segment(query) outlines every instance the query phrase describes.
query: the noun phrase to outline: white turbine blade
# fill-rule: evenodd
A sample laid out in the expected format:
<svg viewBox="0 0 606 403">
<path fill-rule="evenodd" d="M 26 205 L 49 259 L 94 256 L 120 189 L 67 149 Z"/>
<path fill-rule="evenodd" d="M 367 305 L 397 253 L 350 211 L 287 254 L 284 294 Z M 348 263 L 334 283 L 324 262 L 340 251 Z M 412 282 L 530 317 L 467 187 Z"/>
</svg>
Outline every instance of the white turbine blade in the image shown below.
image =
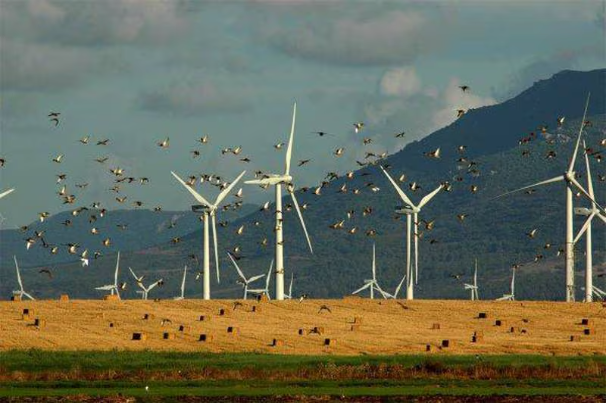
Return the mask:
<svg viewBox="0 0 606 403">
<path fill-rule="evenodd" d="M 511 296 L 513 297 L 515 294 L 514 289 L 515 291 L 515 270 L 514 268 L 512 273 L 511 288 Z"/>
<path fill-rule="evenodd" d="M 606 209 L 599 204 L 595 200 L 581 185 L 575 178 L 571 177 L 569 179 L 571 183 L 572 183 L 598 208 L 606 213 Z"/>
<path fill-rule="evenodd" d="M 590 214 L 576 236 L 573 241 L 573 245 L 574 243 L 575 245 L 580 238 L 587 230 L 591 222 L 595 216 L 597 212 L 592 212 L 594 213 Z"/>
<path fill-rule="evenodd" d="M 605 224 L 606 222 L 606 215 L 605 217 L 602 213 L 598 213 L 597 215 Z"/>
<path fill-rule="evenodd" d="M 189 191 L 194 197 L 198 202 L 206 206 L 207 207 L 211 208 L 213 205 L 209 202 L 197 192 L 190 186 L 185 183 L 178 175 L 171 171 L 171 174 Z"/>
<path fill-rule="evenodd" d="M 292 119 L 290 136 L 285 158 L 285 175 L 289 175 L 290 173 L 291 159 L 292 155 L 292 151 L 294 136 L 295 125 L 296 115 L 296 103 L 295 101 L 293 108 L 293 114 Z"/>
<path fill-rule="evenodd" d="M 439 187 L 435 189 L 435 190 L 423 197 L 419 203 L 418 207 L 419 209 L 421 208 L 429 202 L 443 187 L 442 185 L 439 185 Z"/>
<path fill-rule="evenodd" d="M 570 164 L 567 172 L 571 172 L 574 170 L 574 166 L 578 152 L 579 147 L 583 129 L 584 127 L 586 116 L 587 111 L 590 98 L 590 93 L 588 93 L 584 112 L 583 117 L 581 121 L 580 127 L 575 146 L 574 151 L 574 152 L 570 161 Z"/>
<path fill-rule="evenodd" d="M 247 280 L 248 285 L 249 284 L 264 277 L 265 275 L 266 274 L 262 274 L 254 276 Z"/>
<path fill-rule="evenodd" d="M 263 179 L 256 179 L 248 180 L 243 183 L 248 184 L 264 185 L 271 184 L 270 178 L 265 178 Z"/>
<path fill-rule="evenodd" d="M 114 285 L 105 285 L 107 286 L 96 287 L 95 290 L 99 290 L 106 291 L 113 290 L 115 288 Z"/>
<path fill-rule="evenodd" d="M 181 287 L 182 294 L 183 294 L 185 285 L 186 278 L 187 272 L 187 266 L 184 267 L 184 272 Z"/>
<path fill-rule="evenodd" d="M 393 295 L 394 299 L 396 299 L 399 292 L 401 288 L 401 287 L 406 279 L 406 275 L 405 277 L 404 275 L 402 279 L 396 288 L 394 293 Z"/>
<path fill-rule="evenodd" d="M 544 185 L 564 180 L 566 178 L 562 175 L 557 177 L 556 177 L 543 181 L 530 185 L 519 188 L 515 190 L 509 191 L 498 196 L 490 200 L 492 200 L 497 199 L 514 193 L 535 187 Z"/>
<path fill-rule="evenodd" d="M 244 175 L 247 171 L 243 171 L 231 184 L 222 191 L 220 193 L 217 198 L 215 202 L 214 206 L 216 209 L 219 205 L 230 192 L 236 185 Z"/>
<path fill-rule="evenodd" d="M 228 255 L 235 267 L 240 277 L 246 282 L 247 280 L 236 261 L 231 254 L 231 253 L 227 252 Z"/>
<path fill-rule="evenodd" d="M 18 264 L 15 254 L 14 256 L 14 260 L 16 268 L 17 276 L 18 283 L 22 292 L 23 292 L 23 287 L 21 278 Z"/>
<path fill-rule="evenodd" d="M 149 292 L 151 290 L 157 286 L 159 286 L 157 285 L 163 281 L 163 279 L 161 279 L 157 281 L 151 285 L 150 286 L 147 291 Z"/>
<path fill-rule="evenodd" d="M 372 275 L 373 281 L 376 281 L 376 260 L 375 249 L 375 245 L 373 242 L 373 250 L 372 269 Z"/>
<path fill-rule="evenodd" d="M 30 300 L 34 300 L 36 299 L 29 294 L 30 293 L 22 292 L 22 296 L 23 295 L 27 296 Z"/>
<path fill-rule="evenodd" d="M 356 294 L 360 292 L 373 285 L 373 283 L 368 283 L 366 284 L 362 287 L 351 293 L 353 294 L 351 295 Z"/>
<path fill-rule="evenodd" d="M 291 279 L 289 287 L 289 297 L 292 298 L 292 288 L 294 279 L 294 275 L 295 274 L 291 273 Z"/>
<path fill-rule="evenodd" d="M 313 250 L 308 232 L 307 231 L 305 223 L 294 191 L 291 191 L 290 194 L 292 199 L 303 229 L 305 234 L 308 245 L 311 253 L 313 254 Z"/>
<path fill-rule="evenodd" d="M 4 193 L 0 193 L 0 199 L 6 196 L 14 191 L 15 190 L 14 188 L 3 192 Z"/>
<path fill-rule="evenodd" d="M 117 260 L 115 272 L 115 282 L 114 284 L 117 288 L 118 280 L 119 265 L 120 257 L 120 252 L 118 252 L 117 256 Z"/>
<path fill-rule="evenodd" d="M 375 288 L 381 295 L 382 295 L 384 299 L 387 299 L 389 295 L 388 293 L 387 293 L 383 290 L 382 289 L 376 281 L 374 282 Z"/>
<path fill-rule="evenodd" d="M 595 199 L 595 197 L 592 179 L 590 166 L 589 159 L 587 152 L 584 153 L 587 175 L 587 183 L 588 187 L 587 189 L 591 197 Z M 583 141 L 583 145 L 584 149 L 587 149 L 585 141 Z"/>
<path fill-rule="evenodd" d="M 407 204 L 413 207 L 415 207 L 414 203 L 411 201 L 400 187 L 382 166 L 380 166 L 380 167 L 391 183 L 396 190 L 402 200 Z"/>
<path fill-rule="evenodd" d="M 216 217 L 215 210 L 213 210 L 210 215 L 211 215 L 211 219 L 213 238 L 214 249 L 215 261 L 216 272 L 217 278 L 217 282 L 220 283 L 219 259 L 218 252 L 218 243 L 216 227 Z"/>
<path fill-rule="evenodd" d="M 269 289 L 269 286 L 271 278 L 271 273 L 273 269 L 274 260 L 272 258 L 270 265 L 267 275 L 266 280 L 266 290 L 268 293 Z"/>
<path fill-rule="evenodd" d="M 135 280 L 138 280 L 138 278 L 134 272 L 131 267 L 129 267 L 129 271 L 130 271 Z"/>
</svg>

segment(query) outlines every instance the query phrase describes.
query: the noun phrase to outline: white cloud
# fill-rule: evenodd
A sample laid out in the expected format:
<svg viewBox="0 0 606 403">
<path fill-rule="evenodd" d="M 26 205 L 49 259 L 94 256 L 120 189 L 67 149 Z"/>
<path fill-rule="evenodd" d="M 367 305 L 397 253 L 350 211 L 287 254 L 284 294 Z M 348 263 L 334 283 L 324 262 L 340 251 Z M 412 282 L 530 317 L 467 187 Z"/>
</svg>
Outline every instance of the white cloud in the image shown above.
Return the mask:
<svg viewBox="0 0 606 403">
<path fill-rule="evenodd" d="M 410 96 L 418 92 L 421 88 L 421 80 L 417 75 L 415 69 L 411 67 L 402 67 L 388 70 L 381 79 L 380 84 L 380 90 L 383 95 L 394 96 L 400 96 L 405 97 Z"/>
</svg>

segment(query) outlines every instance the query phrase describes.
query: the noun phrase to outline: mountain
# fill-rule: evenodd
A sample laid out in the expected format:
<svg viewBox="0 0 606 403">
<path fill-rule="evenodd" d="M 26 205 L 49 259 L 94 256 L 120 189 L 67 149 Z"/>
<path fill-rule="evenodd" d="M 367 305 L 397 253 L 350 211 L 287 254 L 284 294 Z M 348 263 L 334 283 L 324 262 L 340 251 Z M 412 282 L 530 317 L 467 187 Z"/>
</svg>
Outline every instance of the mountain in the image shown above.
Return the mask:
<svg viewBox="0 0 606 403">
<path fill-rule="evenodd" d="M 516 296 L 520 299 L 564 299 L 564 261 L 556 255 L 564 240 L 564 185 L 560 183 L 541 188 L 529 195 L 523 193 L 494 200 L 502 192 L 563 173 L 571 153 L 588 91 L 592 93 L 585 137 L 593 151 L 605 150 L 600 141 L 606 137 L 606 69 L 588 72 L 565 71 L 537 83 L 517 96 L 501 104 L 470 111 L 457 121 L 381 161 L 396 178 L 405 173 L 404 189 L 415 202 L 446 180 L 452 184 L 452 191 L 439 194 L 422 211 L 421 218 L 436 223 L 433 230 L 424 230 L 420 242 L 420 276 L 416 296 L 420 298 L 469 298 L 461 283 L 450 276 L 461 274 L 464 281 L 470 281 L 474 257 L 479 259 L 480 298 L 496 298 L 507 291 L 512 264 L 523 264 L 516 276 Z M 405 223 L 394 215 L 394 208 L 402 203 L 377 166 L 370 166 L 356 171 L 353 179 L 339 178 L 323 188 L 321 197 L 298 190 L 298 203 L 310 205 L 304 212 L 315 253 L 309 254 L 296 214 L 289 207 L 289 198 L 284 198 L 285 263 L 288 281 L 291 271 L 295 276 L 294 294 L 307 293 L 314 297 L 341 297 L 356 289 L 370 273 L 372 243 L 376 242 L 378 279 L 383 288 L 391 292 L 403 275 L 405 256 Z M 240 287 L 235 284 L 236 275 L 225 253 L 236 245 L 241 249 L 240 265 L 246 274 L 265 273 L 273 256 L 273 217 L 271 212 L 256 211 L 219 229 L 222 282 L 217 286 L 213 275 L 213 297 L 240 296 Z M 187 255 L 201 252 L 202 231 L 196 230 L 183 236 L 177 245 L 166 242 L 135 252 L 124 254 L 124 268 L 131 265 L 150 276 L 163 276 L 167 283 L 156 295 L 167 298 L 176 294 L 183 264 L 192 264 Z M 94 268 L 84 270 L 72 264 L 56 267 L 56 279 L 48 281 L 31 267 L 24 277 L 40 295 L 59 295 L 58 289 L 68 289 L 77 296 L 96 296 L 92 284 L 105 284 L 112 274 L 115 257 L 108 255 L 94 262 Z M 606 226 L 594 225 L 595 265 L 606 268 Z M 591 160 L 597 199 L 606 200 L 606 182 L 598 180 L 606 171 L 594 154 Z M 581 295 L 584 244 L 577 246 L 577 295 Z M 201 284 L 190 279 L 186 292 L 200 296 Z M 2 278 L 14 278 L 12 266 L 2 259 Z M 428 159 L 423 153 L 441 147 L 441 159 Z M 422 188 L 416 192 L 409 191 L 407 184 L 415 180 Z M 329 225 L 342 220 L 346 229 L 333 231 Z M 584 164 L 580 154 L 577 168 L 583 184 Z M 2 281 L 0 295 L 7 295 L 11 286 Z M 375 238 L 364 235 L 369 228 L 377 231 Z M 456 151 L 459 145 L 468 146 L 464 155 Z M 566 116 L 563 126 L 557 126 L 557 117 Z M 530 239 L 526 234 L 536 227 L 537 235 Z M 73 286 L 84 282 L 91 285 L 85 289 Z M 521 138 L 531 138 L 527 144 L 517 145 Z M 462 223 L 457 218 L 457 214 L 468 214 Z M 260 244 L 263 238 L 270 240 L 267 248 Z M 354 227 L 359 228 L 353 236 L 346 231 Z M 236 235 L 236 229 L 243 225 L 243 235 Z M 345 183 L 349 192 L 337 192 Z M 350 220 L 345 214 L 350 210 L 355 212 Z M 476 193 L 470 191 L 471 185 L 479 186 Z M 456 162 L 464 156 L 468 163 Z M 373 186 L 380 188 L 378 192 L 370 191 Z M 365 207 L 373 212 L 363 215 Z M 544 134 L 539 128 L 546 125 Z M 581 198 L 576 203 L 586 204 Z"/>
</svg>

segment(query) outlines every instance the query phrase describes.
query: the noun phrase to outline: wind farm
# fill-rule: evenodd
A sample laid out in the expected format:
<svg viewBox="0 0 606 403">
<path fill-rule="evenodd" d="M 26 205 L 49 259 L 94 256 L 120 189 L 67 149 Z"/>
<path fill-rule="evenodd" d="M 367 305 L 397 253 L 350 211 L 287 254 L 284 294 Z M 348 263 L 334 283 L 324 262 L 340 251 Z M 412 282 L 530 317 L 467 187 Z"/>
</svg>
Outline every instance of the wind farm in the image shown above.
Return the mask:
<svg viewBox="0 0 606 403">
<path fill-rule="evenodd" d="M 61 0 L 0 2 L 0 78 L 2 131 L 0 145 L 0 400 L 33 402 L 266 401 L 573 402 L 597 402 L 604 397 L 606 370 L 606 84 L 603 8 L 590 2 L 506 6 L 469 2 L 410 3 L 406 2 L 280 1 L 208 2 L 119 0 L 86 4 Z"/>
</svg>

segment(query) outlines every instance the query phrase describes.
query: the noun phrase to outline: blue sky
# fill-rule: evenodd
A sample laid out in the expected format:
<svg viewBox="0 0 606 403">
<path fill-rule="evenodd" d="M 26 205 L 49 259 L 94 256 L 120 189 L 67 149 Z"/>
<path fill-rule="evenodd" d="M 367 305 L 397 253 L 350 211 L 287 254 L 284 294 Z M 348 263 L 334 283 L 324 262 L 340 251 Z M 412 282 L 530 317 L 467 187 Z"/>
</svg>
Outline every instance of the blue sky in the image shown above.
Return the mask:
<svg viewBox="0 0 606 403">
<path fill-rule="evenodd" d="M 14 186 L 18 190 L 0 202 L 4 228 L 27 224 L 43 211 L 54 213 L 65 209 L 57 195 L 56 173 L 66 173 L 68 190 L 79 198 L 75 205 L 88 205 L 96 200 L 109 209 L 129 207 L 129 201 L 142 200 L 148 208 L 159 205 L 166 209 L 187 209 L 191 201 L 170 175 L 171 169 L 183 174 L 217 173 L 230 180 L 243 169 L 271 171 L 283 170 L 283 150 L 277 152 L 272 145 L 286 140 L 293 100 L 299 102 L 294 159 L 313 159 L 293 172 L 299 186 L 319 183 L 327 171 L 345 172 L 356 168 L 355 160 L 362 156 L 361 138 L 353 133 L 353 122 L 366 122 L 365 136 L 373 137 L 372 151 L 392 153 L 454 120 L 456 109 L 489 105 L 507 98 L 562 69 L 588 70 L 605 67 L 604 1 L 354 1 L 329 0 L 172 1 L 112 0 L 104 1 L 0 0 L 0 156 L 7 160 L 0 172 L 0 190 Z M 150 184 L 125 187 L 126 205 L 115 203 L 109 167 L 124 167 L 127 176 L 150 177 Z M 245 186 L 249 202 L 271 200 L 271 193 Z M 241 156 L 221 155 L 221 148 L 239 146 L 243 148 Z M 49 111 L 61 112 L 61 124 L 56 128 L 46 118 Z M 170 136 L 171 146 L 166 150 L 157 147 L 156 142 Z M 336 136 L 319 138 L 309 133 L 320 129 Z M 338 146 L 347 149 L 340 159 L 331 155 Z M 76 140 L 90 134 L 92 144 L 82 145 Z M 204 146 L 194 140 L 206 134 L 211 140 Z M 104 167 L 93 160 L 104 155 L 110 158 Z M 202 194 L 214 197 L 217 189 L 205 187 Z M 107 147 L 93 145 L 97 140 L 112 139 Z M 50 161 L 59 153 L 65 155 L 61 165 Z M 89 182 L 86 191 L 75 189 L 75 183 Z M 397 141 L 392 134 L 404 130 L 408 135 Z M 464 83 L 472 90 L 464 95 L 457 87 Z M 202 157 L 193 159 L 190 150 L 199 149 Z M 253 161 L 249 165 L 238 160 L 245 155 Z"/>
</svg>

